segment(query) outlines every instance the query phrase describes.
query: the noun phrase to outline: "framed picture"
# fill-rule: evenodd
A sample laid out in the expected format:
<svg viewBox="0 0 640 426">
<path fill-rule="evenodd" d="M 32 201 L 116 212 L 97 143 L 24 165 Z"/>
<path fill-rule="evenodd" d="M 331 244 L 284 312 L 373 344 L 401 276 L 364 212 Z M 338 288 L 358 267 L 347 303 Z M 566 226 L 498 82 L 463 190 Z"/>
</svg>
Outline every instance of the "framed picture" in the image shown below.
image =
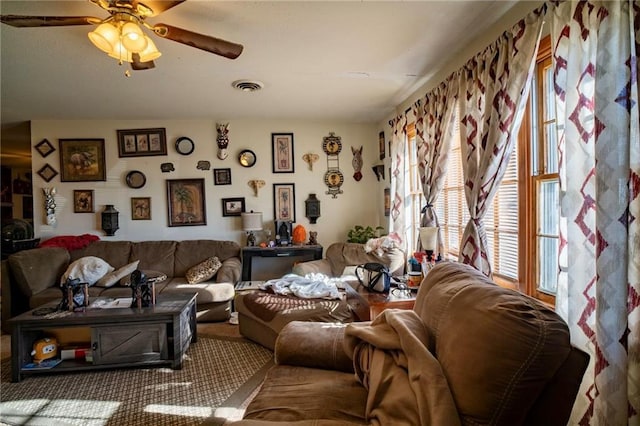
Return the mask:
<svg viewBox="0 0 640 426">
<path fill-rule="evenodd" d="M 94 190 L 82 189 L 84 190 L 73 190 L 73 199 L 74 213 L 94 213 Z"/>
<path fill-rule="evenodd" d="M 390 188 L 385 188 L 384 191 L 384 215 L 388 217 L 390 214 L 391 197 L 390 194 Z"/>
<path fill-rule="evenodd" d="M 379 134 L 379 159 L 382 160 L 385 158 L 385 140 L 384 131 L 381 131 Z"/>
<path fill-rule="evenodd" d="M 131 197 L 131 220 L 151 220 L 151 197 Z"/>
<path fill-rule="evenodd" d="M 241 212 L 245 212 L 245 198 L 222 198 L 222 209 L 224 217 L 233 216 L 241 216 Z"/>
<path fill-rule="evenodd" d="M 224 168 L 222 169 L 215 169 L 213 170 L 214 178 L 214 184 L 217 185 L 231 185 L 231 169 L 229 168 Z"/>
<path fill-rule="evenodd" d="M 61 182 L 69 182 L 106 181 L 105 152 L 105 143 L 104 139 L 59 139 L 60 152 L 61 150 L 60 159 Z"/>
<path fill-rule="evenodd" d="M 206 225 L 206 207 L 204 179 L 183 179 L 167 180 L 168 214 L 168 226 L 172 227 L 183 226 L 191 226 Z"/>
<path fill-rule="evenodd" d="M 58 172 L 54 169 L 47 163 L 37 172 L 40 177 L 47 182 L 51 181 L 57 174 L 58 176 Z"/>
<path fill-rule="evenodd" d="M 288 221 L 295 222 L 295 185 L 292 183 L 286 183 L 284 184 L 273 184 L 274 214 L 274 221 Z"/>
<path fill-rule="evenodd" d="M 54 146 L 46 139 L 44 139 L 36 145 L 35 144 L 35 148 L 40 154 L 43 158 L 47 157 L 50 154 L 55 151 L 55 150 Z"/>
<path fill-rule="evenodd" d="M 119 157 L 129 157 L 150 156 L 167 155 L 166 131 L 165 128 L 152 128 L 148 129 L 117 130 L 118 140 L 118 147 Z"/>
<path fill-rule="evenodd" d="M 293 133 L 272 133 L 272 173 L 294 173 L 294 144 Z"/>
</svg>

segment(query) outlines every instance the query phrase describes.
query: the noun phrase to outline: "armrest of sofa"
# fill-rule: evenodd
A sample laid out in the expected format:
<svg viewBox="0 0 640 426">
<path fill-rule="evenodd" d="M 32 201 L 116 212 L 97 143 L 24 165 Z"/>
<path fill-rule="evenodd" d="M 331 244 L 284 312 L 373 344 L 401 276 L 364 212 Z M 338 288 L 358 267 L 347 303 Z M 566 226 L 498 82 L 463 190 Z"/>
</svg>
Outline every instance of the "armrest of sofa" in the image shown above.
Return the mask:
<svg viewBox="0 0 640 426">
<path fill-rule="evenodd" d="M 219 269 L 216 274 L 215 282 L 228 282 L 233 284 L 237 283 L 240 279 L 241 275 L 241 262 L 240 258 L 236 257 L 232 257 L 223 261 Z"/>
<path fill-rule="evenodd" d="M 341 371 L 346 372 L 354 372 L 352 361 L 343 348 L 344 332 L 346 324 L 317 322 L 293 321 L 285 326 L 279 334 L 275 344 L 275 363 L 281 365 L 290 365 Z"/>
<path fill-rule="evenodd" d="M 301 262 L 295 265 L 292 269 L 292 273 L 303 276 L 310 273 L 321 273 L 331 277 L 333 274 L 331 268 L 330 262 L 326 259 L 320 259 L 311 261 Z"/>
</svg>

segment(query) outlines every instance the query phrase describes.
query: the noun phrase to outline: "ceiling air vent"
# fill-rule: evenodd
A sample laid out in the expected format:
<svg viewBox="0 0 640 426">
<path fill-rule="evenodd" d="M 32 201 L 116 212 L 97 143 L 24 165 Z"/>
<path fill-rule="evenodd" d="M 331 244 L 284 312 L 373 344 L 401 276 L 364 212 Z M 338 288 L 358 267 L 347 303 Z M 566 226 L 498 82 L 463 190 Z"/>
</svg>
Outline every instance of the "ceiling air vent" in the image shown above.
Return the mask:
<svg viewBox="0 0 640 426">
<path fill-rule="evenodd" d="M 262 82 L 249 80 L 237 80 L 232 83 L 232 87 L 245 92 L 252 92 L 260 90 L 265 86 Z"/>
</svg>

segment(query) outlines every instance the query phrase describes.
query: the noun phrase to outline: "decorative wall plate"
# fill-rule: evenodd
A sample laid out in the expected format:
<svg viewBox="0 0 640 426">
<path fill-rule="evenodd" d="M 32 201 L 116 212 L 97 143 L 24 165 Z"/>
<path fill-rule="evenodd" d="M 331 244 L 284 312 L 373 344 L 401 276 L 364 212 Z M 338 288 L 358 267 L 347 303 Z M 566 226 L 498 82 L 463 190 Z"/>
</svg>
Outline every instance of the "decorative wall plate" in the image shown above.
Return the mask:
<svg viewBox="0 0 640 426">
<path fill-rule="evenodd" d="M 181 137 L 176 140 L 175 147 L 177 152 L 183 155 L 187 155 L 191 154 L 194 150 L 195 146 L 193 141 L 190 138 L 186 137 Z"/>
<path fill-rule="evenodd" d="M 253 151 L 249 150 L 244 150 L 239 153 L 238 159 L 239 163 L 244 167 L 251 167 L 255 164 L 257 159 L 255 154 Z"/>
<path fill-rule="evenodd" d="M 126 181 L 127 185 L 131 188 L 137 189 L 143 187 L 146 183 L 146 176 L 142 172 L 138 171 L 130 171 L 126 176 Z"/>
<path fill-rule="evenodd" d="M 337 155 L 341 152 L 342 148 L 342 143 L 340 137 L 336 137 L 332 131 L 329 136 L 324 138 L 322 146 L 323 151 L 328 155 Z"/>
<path fill-rule="evenodd" d="M 333 189 L 339 189 L 344 182 L 344 177 L 341 171 L 337 169 L 329 169 L 324 176 L 324 183 L 328 186 L 330 190 Z"/>
</svg>

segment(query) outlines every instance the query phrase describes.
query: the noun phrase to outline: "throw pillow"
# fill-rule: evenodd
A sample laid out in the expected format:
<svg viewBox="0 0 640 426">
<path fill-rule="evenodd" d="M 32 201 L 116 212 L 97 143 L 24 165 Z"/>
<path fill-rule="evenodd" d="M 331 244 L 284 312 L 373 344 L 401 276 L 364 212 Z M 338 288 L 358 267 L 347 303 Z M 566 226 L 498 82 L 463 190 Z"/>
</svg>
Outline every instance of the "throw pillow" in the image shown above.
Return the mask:
<svg viewBox="0 0 640 426">
<path fill-rule="evenodd" d="M 108 288 L 114 285 L 125 276 L 130 276 L 131 273 L 136 270 L 139 262 L 139 260 L 137 260 L 107 274 L 98 280 L 95 285 L 98 287 L 103 287 Z"/>
<path fill-rule="evenodd" d="M 156 283 L 162 282 L 167 279 L 167 275 L 163 272 L 150 270 L 142 270 L 146 277 L 148 281 L 152 280 Z M 130 286 L 130 278 L 131 274 L 129 273 L 123 277 L 120 281 L 119 285 L 126 287 Z"/>
<path fill-rule="evenodd" d="M 188 269 L 185 275 L 188 283 L 193 284 L 200 283 L 208 280 L 212 278 L 216 273 L 221 266 L 221 262 L 219 261 L 218 257 L 211 257 L 192 267 Z"/>
<path fill-rule="evenodd" d="M 80 283 L 86 283 L 92 286 L 101 278 L 115 269 L 101 258 L 90 256 L 82 257 L 71 263 L 61 278 L 61 284 L 63 284 L 69 279 L 80 279 Z"/>
</svg>

